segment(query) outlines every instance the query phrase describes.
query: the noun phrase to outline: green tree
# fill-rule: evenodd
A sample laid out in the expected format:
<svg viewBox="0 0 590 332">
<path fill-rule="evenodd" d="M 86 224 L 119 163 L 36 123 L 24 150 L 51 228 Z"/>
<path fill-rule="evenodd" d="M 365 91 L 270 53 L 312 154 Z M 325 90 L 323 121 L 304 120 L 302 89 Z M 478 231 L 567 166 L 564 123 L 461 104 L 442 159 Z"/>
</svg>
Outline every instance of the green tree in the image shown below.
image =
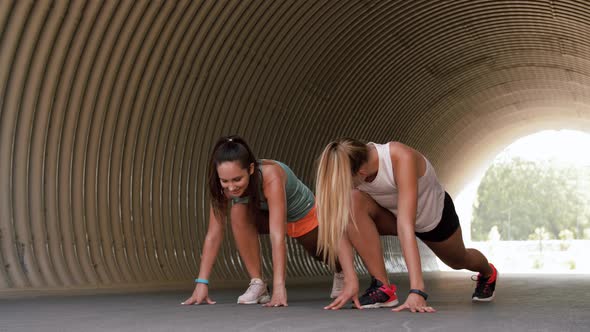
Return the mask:
<svg viewBox="0 0 590 332">
<path fill-rule="evenodd" d="M 472 239 L 481 241 L 485 240 L 491 228 L 497 226 L 503 240 L 525 240 L 538 228 L 544 228 L 554 238 L 558 238 L 561 230 L 566 229 L 575 230 L 575 238 L 582 238 L 583 228 L 587 222 L 585 214 L 588 194 L 580 190 L 579 180 L 581 172 L 577 169 L 560 165 L 553 162 L 534 162 L 515 158 L 508 160 L 500 160 L 493 163 L 484 176 L 478 189 L 477 198 L 474 204 L 472 227 Z"/>
</svg>

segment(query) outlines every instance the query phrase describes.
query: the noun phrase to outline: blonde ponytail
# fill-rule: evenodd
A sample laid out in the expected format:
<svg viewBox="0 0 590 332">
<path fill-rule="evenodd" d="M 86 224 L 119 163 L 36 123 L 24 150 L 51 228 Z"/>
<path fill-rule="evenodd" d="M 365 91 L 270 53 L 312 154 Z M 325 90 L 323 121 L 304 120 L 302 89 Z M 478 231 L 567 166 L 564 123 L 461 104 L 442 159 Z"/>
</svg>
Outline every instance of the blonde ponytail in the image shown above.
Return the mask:
<svg viewBox="0 0 590 332">
<path fill-rule="evenodd" d="M 340 139 L 327 145 L 320 157 L 316 178 L 316 199 L 318 223 L 318 253 L 322 254 L 324 261 L 328 263 L 331 268 L 335 267 L 339 243 L 346 231 L 351 217 L 351 192 L 353 188 L 353 176 L 367 159 L 367 148 L 365 144 L 359 141 L 351 139 Z"/>
</svg>

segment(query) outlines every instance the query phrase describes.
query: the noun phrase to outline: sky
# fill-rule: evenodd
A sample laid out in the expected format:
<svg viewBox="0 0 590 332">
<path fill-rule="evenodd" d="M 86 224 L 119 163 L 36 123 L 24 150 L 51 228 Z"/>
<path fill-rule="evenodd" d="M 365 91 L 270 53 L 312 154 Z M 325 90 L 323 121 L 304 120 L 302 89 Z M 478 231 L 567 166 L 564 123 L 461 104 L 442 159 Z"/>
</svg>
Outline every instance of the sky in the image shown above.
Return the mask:
<svg viewBox="0 0 590 332">
<path fill-rule="evenodd" d="M 590 165 L 590 134 L 578 131 L 566 130 L 554 131 L 556 130 L 547 130 L 519 139 L 506 148 L 501 154 L 508 156 L 519 156 L 525 159 L 532 160 L 542 160 L 553 159 L 580 165 Z"/>
</svg>

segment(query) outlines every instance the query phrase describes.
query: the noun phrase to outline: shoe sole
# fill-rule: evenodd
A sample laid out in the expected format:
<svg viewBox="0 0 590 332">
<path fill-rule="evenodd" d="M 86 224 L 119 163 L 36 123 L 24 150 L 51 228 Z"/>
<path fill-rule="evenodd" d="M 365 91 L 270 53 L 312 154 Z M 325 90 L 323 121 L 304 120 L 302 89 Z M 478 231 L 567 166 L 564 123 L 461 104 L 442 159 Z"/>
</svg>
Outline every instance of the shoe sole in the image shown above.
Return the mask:
<svg viewBox="0 0 590 332">
<path fill-rule="evenodd" d="M 366 305 L 361 306 L 361 308 L 366 309 L 388 308 L 395 306 L 400 302 L 396 299 L 396 300 L 384 303 L 378 303 Z"/>
<path fill-rule="evenodd" d="M 270 302 L 270 297 L 269 295 L 265 295 L 253 301 L 249 301 L 241 302 L 238 300 L 237 304 L 247 304 L 245 305 L 252 304 L 264 304 Z"/>
<path fill-rule="evenodd" d="M 487 298 L 482 298 L 474 297 L 472 298 L 472 302 L 491 302 L 495 297 L 495 290 L 492 295 L 493 296 L 491 296 Z"/>
</svg>

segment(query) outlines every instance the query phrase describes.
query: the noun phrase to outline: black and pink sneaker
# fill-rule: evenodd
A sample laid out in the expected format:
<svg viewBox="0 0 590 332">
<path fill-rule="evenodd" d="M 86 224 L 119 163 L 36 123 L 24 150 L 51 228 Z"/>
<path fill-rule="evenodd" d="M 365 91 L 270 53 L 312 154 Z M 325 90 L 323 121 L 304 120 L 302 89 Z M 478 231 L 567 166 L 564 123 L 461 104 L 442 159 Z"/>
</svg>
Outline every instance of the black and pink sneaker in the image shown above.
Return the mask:
<svg viewBox="0 0 590 332">
<path fill-rule="evenodd" d="M 496 282 L 498 277 L 498 273 L 495 267 L 491 263 L 489 264 L 493 271 L 492 275 L 488 277 L 484 277 L 480 274 L 477 275 L 475 280 L 473 275 L 472 280 L 477 281 L 477 284 L 474 292 L 472 296 L 472 301 L 477 302 L 489 302 L 493 300 L 495 296 L 495 290 Z"/>
<path fill-rule="evenodd" d="M 392 307 L 398 304 L 398 299 L 396 293 L 396 289 L 395 285 L 386 286 L 382 284 L 378 279 L 372 278 L 371 285 L 359 299 L 360 304 L 362 308 L 371 308 Z"/>
</svg>

